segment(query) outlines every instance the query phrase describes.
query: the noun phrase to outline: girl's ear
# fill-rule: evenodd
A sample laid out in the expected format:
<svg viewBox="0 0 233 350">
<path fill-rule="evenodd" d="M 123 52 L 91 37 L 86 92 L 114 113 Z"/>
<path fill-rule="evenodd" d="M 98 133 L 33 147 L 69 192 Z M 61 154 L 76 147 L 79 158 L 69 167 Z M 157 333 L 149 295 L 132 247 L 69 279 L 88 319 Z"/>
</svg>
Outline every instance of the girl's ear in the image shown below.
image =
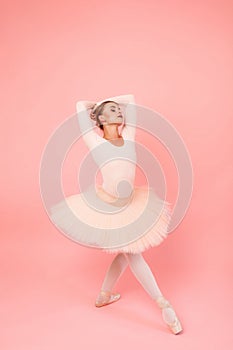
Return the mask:
<svg viewBox="0 0 233 350">
<path fill-rule="evenodd" d="M 102 123 L 104 123 L 106 121 L 104 116 L 100 114 L 98 117 L 99 121 Z"/>
</svg>

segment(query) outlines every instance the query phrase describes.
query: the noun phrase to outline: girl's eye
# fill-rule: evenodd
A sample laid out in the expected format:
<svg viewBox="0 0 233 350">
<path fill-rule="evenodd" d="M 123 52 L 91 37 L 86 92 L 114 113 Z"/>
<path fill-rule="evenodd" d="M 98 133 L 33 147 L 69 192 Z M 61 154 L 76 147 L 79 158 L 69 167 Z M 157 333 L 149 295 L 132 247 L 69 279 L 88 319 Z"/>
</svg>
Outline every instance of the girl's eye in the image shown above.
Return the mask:
<svg viewBox="0 0 233 350">
<path fill-rule="evenodd" d="M 111 111 L 115 112 L 114 111 L 116 110 L 111 109 Z"/>
</svg>

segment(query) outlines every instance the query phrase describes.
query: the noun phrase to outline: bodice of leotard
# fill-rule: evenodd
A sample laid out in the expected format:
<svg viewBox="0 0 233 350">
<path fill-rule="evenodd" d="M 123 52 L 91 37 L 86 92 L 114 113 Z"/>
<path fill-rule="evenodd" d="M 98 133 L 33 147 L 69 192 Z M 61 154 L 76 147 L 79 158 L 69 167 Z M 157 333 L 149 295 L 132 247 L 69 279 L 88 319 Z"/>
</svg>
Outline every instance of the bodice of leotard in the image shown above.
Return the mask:
<svg viewBox="0 0 233 350">
<path fill-rule="evenodd" d="M 103 179 L 102 188 L 107 192 L 113 196 L 118 197 L 128 197 L 131 193 L 134 186 L 135 173 L 136 167 L 136 159 L 135 144 L 133 140 L 127 139 L 125 137 L 123 146 L 117 146 L 113 145 L 110 141 L 103 139 L 97 141 L 98 145 L 91 150 L 94 161 L 96 162 L 100 170 Z"/>
</svg>

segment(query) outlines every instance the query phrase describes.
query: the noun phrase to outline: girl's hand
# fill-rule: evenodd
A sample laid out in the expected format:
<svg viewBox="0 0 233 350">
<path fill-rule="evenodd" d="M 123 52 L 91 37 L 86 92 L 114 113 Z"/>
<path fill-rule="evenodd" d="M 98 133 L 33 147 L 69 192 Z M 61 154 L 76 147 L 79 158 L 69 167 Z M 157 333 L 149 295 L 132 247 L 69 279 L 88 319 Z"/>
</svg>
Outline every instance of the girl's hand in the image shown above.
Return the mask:
<svg viewBox="0 0 233 350">
<path fill-rule="evenodd" d="M 95 107 L 96 103 L 95 101 L 84 101 L 85 108 L 88 109 L 93 109 Z"/>
</svg>

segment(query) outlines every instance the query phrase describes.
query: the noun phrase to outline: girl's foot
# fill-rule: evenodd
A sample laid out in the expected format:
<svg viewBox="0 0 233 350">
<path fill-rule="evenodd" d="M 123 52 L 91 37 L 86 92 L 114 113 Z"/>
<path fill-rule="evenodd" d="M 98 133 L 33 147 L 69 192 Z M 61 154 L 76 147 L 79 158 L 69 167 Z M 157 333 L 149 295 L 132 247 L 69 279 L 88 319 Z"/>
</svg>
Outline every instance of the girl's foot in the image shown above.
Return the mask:
<svg viewBox="0 0 233 350">
<path fill-rule="evenodd" d="M 120 296 L 120 294 L 118 293 L 113 293 L 110 291 L 105 291 L 101 290 L 98 297 L 97 298 L 95 304 L 96 307 L 101 307 L 105 305 L 107 305 L 116 301 L 119 300 Z"/>
<path fill-rule="evenodd" d="M 162 316 L 164 321 L 168 326 L 173 333 L 176 334 L 180 333 L 182 331 L 182 327 L 180 322 L 171 305 L 168 300 L 166 300 L 163 296 L 159 296 L 156 301 L 158 305 L 162 310 Z M 169 309 L 169 313 L 168 311 Z"/>
</svg>

